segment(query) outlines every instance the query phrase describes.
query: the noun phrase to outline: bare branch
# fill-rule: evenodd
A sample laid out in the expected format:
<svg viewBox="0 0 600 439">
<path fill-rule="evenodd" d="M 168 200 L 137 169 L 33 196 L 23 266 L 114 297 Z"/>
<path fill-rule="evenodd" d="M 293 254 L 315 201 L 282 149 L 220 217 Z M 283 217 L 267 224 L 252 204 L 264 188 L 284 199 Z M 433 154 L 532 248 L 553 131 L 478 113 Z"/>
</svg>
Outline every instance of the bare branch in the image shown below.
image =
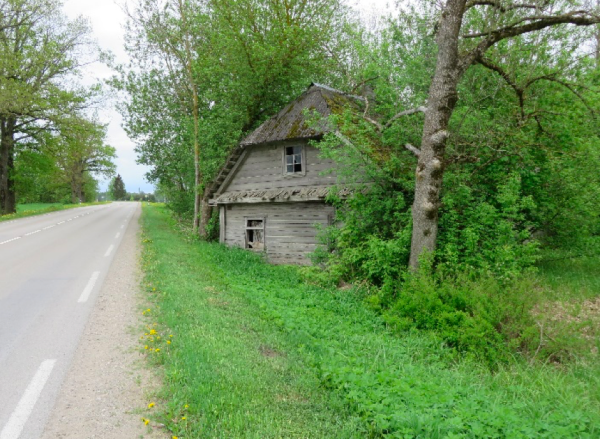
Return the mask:
<svg viewBox="0 0 600 439">
<path fill-rule="evenodd" d="M 390 127 L 394 121 L 404 116 L 415 114 L 420 112 L 421 113 L 425 113 L 427 109 L 425 106 L 419 106 L 419 107 L 412 109 L 406 110 L 399 113 L 394 116 L 387 122 L 383 128 L 384 129 L 386 129 Z"/>
<path fill-rule="evenodd" d="M 576 26 L 586 26 L 600 23 L 600 16 L 596 15 L 584 10 L 577 10 L 558 15 L 539 15 L 526 17 L 510 25 L 497 29 L 480 33 L 463 35 L 463 38 L 472 38 L 485 37 L 475 48 L 463 56 L 458 66 L 458 74 L 462 75 L 470 65 L 472 65 L 477 59 L 482 57 L 487 50 L 499 41 L 512 37 L 544 29 L 550 27 L 562 24 L 572 24 Z M 525 21 L 532 21 L 525 24 L 519 24 Z"/>
<path fill-rule="evenodd" d="M 364 97 L 366 103 L 365 112 L 364 110 L 363 117 L 364 119 L 372 124 L 377 128 L 380 133 L 383 129 L 382 125 L 377 121 L 368 116 L 368 113 L 370 104 L 369 100 L 367 96 Z"/>
<path fill-rule="evenodd" d="M 505 71 L 498 65 L 494 63 L 490 60 L 482 56 L 476 60 L 476 62 L 490 70 L 491 70 L 499 74 L 505 81 L 515 92 L 519 101 L 520 112 L 521 120 L 523 120 L 525 116 L 524 111 L 524 90 L 528 86 L 523 87 L 519 87 L 506 71 Z"/>
<path fill-rule="evenodd" d="M 403 146 L 417 157 L 419 157 L 421 153 L 420 149 L 410 144 L 407 144 Z"/>
<path fill-rule="evenodd" d="M 375 80 L 379 78 L 379 75 L 376 75 L 376 76 L 366 79 L 363 80 L 354 86 L 351 92 L 352 94 L 356 93 L 356 92 L 359 88 L 363 86 L 367 83 Z"/>
<path fill-rule="evenodd" d="M 473 0 L 466 3 L 465 10 L 467 10 L 476 6 L 489 6 L 502 12 L 506 12 L 511 10 L 520 9 L 537 9 L 539 5 L 531 4 L 520 4 L 504 5 L 497 1 L 491 0 Z"/>
</svg>

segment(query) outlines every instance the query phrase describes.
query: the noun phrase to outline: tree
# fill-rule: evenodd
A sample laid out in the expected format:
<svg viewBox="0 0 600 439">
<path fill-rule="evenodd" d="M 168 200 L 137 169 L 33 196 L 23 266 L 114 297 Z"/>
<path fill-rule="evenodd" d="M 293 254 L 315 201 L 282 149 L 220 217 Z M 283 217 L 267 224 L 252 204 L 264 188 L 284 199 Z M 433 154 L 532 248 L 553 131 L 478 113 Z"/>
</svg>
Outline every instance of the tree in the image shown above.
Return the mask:
<svg viewBox="0 0 600 439">
<path fill-rule="evenodd" d="M 123 200 L 126 198 L 127 194 L 124 183 L 119 173 L 111 182 L 109 190 L 114 200 Z"/>
<path fill-rule="evenodd" d="M 169 196 L 170 201 L 187 197 L 187 193 L 194 191 L 193 224 L 203 236 L 212 213 L 207 198 L 208 186 L 224 159 L 243 133 L 280 108 L 293 95 L 327 70 L 328 58 L 325 42 L 333 41 L 340 8 L 338 0 L 244 0 L 240 2 L 150 0 L 139 2 L 131 17 L 128 39 L 131 55 L 138 67 L 114 83 L 129 92 L 130 100 L 123 110 L 127 128 L 133 137 L 140 140 L 137 149 L 142 161 L 155 167 L 151 174 L 162 177 L 163 187 L 182 188 L 183 197 Z M 148 124 L 150 110 L 159 115 L 161 125 L 168 126 L 168 132 L 156 130 L 155 118 Z M 178 169 L 186 172 L 175 176 L 165 164 L 176 162 Z M 193 181 L 187 176 L 191 165 L 194 170 Z M 162 150 L 157 149 L 159 142 L 167 148 Z"/>
<path fill-rule="evenodd" d="M 52 138 L 47 147 L 56 164 L 59 171 L 58 178 L 68 184 L 71 190 L 71 203 L 77 203 L 85 200 L 84 187 L 89 175 L 108 177 L 114 174 L 116 166 L 113 161 L 116 156 L 115 148 L 104 143 L 106 135 L 106 127 L 94 121 L 87 120 L 81 117 L 75 117 L 61 123 L 60 135 Z"/>
<path fill-rule="evenodd" d="M 438 50 L 435 71 L 429 90 L 426 107 L 420 110 L 425 113 L 420 148 L 414 152 L 418 155 L 414 201 L 412 209 L 413 227 L 410 262 L 410 266 L 415 269 L 423 252 L 435 250 L 438 228 L 440 201 L 446 158 L 446 143 L 449 136 L 448 125 L 458 100 L 458 86 L 466 71 L 477 62 L 494 69 L 493 64 L 486 59 L 487 51 L 501 41 L 560 25 L 588 26 L 600 22 L 600 18 L 591 10 L 586 10 L 581 4 L 579 9 L 574 8 L 571 2 L 551 1 L 534 1 L 529 3 L 495 0 L 447 0 L 440 12 L 436 38 Z"/>
<path fill-rule="evenodd" d="M 67 86 L 65 80 L 87 61 L 86 51 L 93 47 L 89 38 L 90 30 L 84 19 L 68 22 L 61 12 L 61 2 L 57 0 L 5 0 L 0 5 L 0 213 L 11 213 L 15 211 L 16 198 L 13 177 L 16 144 L 28 138 L 34 138 L 42 132 L 51 128 L 66 115 L 70 116 L 87 105 L 86 100 L 90 95 L 90 91 Z"/>
</svg>

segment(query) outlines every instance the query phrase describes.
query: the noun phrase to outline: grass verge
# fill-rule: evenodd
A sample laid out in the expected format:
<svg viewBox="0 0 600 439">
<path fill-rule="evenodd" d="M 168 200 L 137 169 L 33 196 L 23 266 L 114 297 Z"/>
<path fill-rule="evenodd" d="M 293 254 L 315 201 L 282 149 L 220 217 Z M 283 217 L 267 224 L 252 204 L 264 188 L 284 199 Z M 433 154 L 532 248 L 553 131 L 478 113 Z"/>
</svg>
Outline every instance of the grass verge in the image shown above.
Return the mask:
<svg viewBox="0 0 600 439">
<path fill-rule="evenodd" d="M 0 215 L 0 222 L 12 220 L 20 218 L 38 215 L 61 210 L 94 205 L 105 204 L 105 202 L 95 202 L 91 203 L 72 204 L 50 203 L 39 203 L 19 204 L 17 207 L 17 212 L 12 214 L 4 215 Z"/>
<path fill-rule="evenodd" d="M 568 366 L 530 365 L 518 360 L 493 374 L 470 359 L 457 360 L 433 335 L 410 331 L 394 337 L 380 317 L 363 305 L 363 298 L 355 291 L 328 290 L 304 283 L 296 268 L 266 265 L 257 254 L 194 241 L 175 231 L 174 224 L 163 207 L 144 206 L 143 227 L 145 286 L 152 304 L 144 311 L 148 325 L 142 338 L 143 348 L 152 364 L 163 366 L 164 386 L 150 411 L 153 422 L 165 424 L 178 438 L 334 438 L 353 437 L 424 438 L 521 438 L 540 437 L 551 438 L 600 437 L 600 365 L 581 361 Z"/>
</svg>

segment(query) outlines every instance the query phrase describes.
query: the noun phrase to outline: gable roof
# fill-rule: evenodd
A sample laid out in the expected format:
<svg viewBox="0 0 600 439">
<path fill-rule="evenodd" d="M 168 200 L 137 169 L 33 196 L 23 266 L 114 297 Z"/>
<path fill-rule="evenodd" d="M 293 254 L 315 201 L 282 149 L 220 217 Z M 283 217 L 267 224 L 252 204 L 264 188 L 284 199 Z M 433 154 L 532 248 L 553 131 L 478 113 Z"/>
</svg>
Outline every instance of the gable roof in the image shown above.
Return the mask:
<svg viewBox="0 0 600 439">
<path fill-rule="evenodd" d="M 304 113 L 306 109 L 316 111 L 325 117 L 335 114 L 341 114 L 345 108 L 358 108 L 357 101 L 363 101 L 362 97 L 355 96 L 346 94 L 340 91 L 320 84 L 312 83 L 308 89 L 298 98 L 284 107 L 280 112 L 263 123 L 254 131 L 240 142 L 240 146 L 246 146 L 286 140 L 314 138 L 324 134 L 327 130 L 325 126 L 318 128 L 308 126 Z"/>
<path fill-rule="evenodd" d="M 286 140 L 315 138 L 324 134 L 327 130 L 326 125 L 318 128 L 308 126 L 304 113 L 304 109 L 315 110 L 325 117 L 335 114 L 340 114 L 348 107 L 358 110 L 358 102 L 365 101 L 362 97 L 346 94 L 340 91 L 321 84 L 311 83 L 307 90 L 295 100 L 290 103 L 274 116 L 266 121 L 241 141 L 239 145 L 233 150 L 208 190 L 208 198 L 212 198 L 226 181 L 231 173 L 235 172 L 238 162 L 243 159 L 245 152 L 245 147 L 260 144 Z"/>
</svg>

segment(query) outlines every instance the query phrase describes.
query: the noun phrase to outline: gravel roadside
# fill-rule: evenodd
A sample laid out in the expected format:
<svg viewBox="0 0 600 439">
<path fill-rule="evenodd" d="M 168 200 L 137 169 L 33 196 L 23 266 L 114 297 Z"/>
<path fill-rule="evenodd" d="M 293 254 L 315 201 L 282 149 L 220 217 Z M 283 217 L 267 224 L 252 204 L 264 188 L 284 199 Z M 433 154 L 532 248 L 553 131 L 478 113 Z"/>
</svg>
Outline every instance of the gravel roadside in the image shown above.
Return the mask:
<svg viewBox="0 0 600 439">
<path fill-rule="evenodd" d="M 138 351 L 139 346 L 137 328 L 141 327 L 140 315 L 141 304 L 139 260 L 139 217 L 142 210 L 138 207 L 125 232 L 119 249 L 115 256 L 77 349 L 73 362 L 64 382 L 41 439 L 132 439 L 136 438 L 159 439 L 170 437 L 164 431 L 154 430 L 144 425 L 141 419 L 148 403 L 148 395 L 157 384 L 157 379 L 145 365 L 143 358 Z"/>
</svg>

